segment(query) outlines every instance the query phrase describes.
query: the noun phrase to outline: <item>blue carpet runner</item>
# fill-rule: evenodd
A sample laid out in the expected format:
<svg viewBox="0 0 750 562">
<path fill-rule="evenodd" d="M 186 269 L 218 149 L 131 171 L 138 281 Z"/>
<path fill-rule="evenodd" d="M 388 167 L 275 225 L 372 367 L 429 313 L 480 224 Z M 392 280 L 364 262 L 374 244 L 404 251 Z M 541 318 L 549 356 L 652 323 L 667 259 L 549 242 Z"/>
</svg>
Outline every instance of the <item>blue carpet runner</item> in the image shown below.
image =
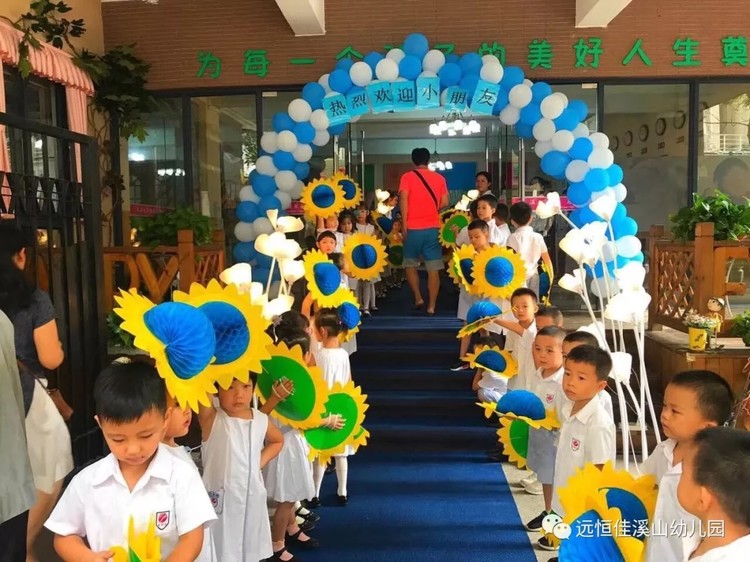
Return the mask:
<svg viewBox="0 0 750 562">
<path fill-rule="evenodd" d="M 311 533 L 322 542 L 319 551 L 290 548 L 303 562 L 377 562 L 466 561 L 533 562 L 537 561 L 524 529 L 500 464 L 486 461 L 483 452 L 495 443 L 494 429 L 485 421 L 470 389 L 472 372 L 451 373 L 449 366 L 456 361 L 458 349 L 455 292 L 449 282 L 443 284 L 435 318 L 413 313 L 411 293 L 406 286 L 379 303 L 380 312 L 365 321 L 358 336 L 358 352 L 352 356 L 352 376 L 368 396 L 369 407 L 364 426 L 371 432 L 370 444 L 349 460 L 348 506 L 337 507 L 335 474 L 326 475 L 321 496 L 320 521 Z"/>
</svg>

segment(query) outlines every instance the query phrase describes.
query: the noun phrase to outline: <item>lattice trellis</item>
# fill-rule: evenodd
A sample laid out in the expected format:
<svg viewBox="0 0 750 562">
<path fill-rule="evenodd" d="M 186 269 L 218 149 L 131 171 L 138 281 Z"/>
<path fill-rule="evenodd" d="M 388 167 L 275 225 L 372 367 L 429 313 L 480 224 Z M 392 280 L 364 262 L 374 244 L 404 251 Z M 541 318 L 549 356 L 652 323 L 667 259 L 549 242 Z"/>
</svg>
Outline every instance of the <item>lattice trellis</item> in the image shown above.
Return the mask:
<svg viewBox="0 0 750 562">
<path fill-rule="evenodd" d="M 656 322 L 661 322 L 666 319 L 674 321 L 680 321 L 686 312 L 694 306 L 695 289 L 694 282 L 694 251 L 692 246 L 686 246 L 682 248 L 660 248 L 657 253 L 658 267 L 658 276 L 655 290 L 656 294 L 652 295 L 656 300 Z"/>
<path fill-rule="evenodd" d="M 205 285 L 212 279 L 217 279 L 224 268 L 223 259 L 223 253 L 220 254 L 215 252 L 208 253 L 198 252 L 196 257 L 195 272 L 195 282 Z"/>
</svg>

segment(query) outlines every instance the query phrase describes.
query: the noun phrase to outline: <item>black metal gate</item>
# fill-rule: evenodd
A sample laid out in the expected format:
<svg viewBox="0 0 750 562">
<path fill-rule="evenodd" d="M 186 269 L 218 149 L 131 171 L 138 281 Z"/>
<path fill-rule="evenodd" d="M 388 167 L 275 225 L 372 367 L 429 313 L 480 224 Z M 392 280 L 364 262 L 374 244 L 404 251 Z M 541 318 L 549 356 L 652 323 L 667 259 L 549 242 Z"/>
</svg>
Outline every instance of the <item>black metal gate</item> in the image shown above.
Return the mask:
<svg viewBox="0 0 750 562">
<path fill-rule="evenodd" d="M 102 276 L 102 227 L 98 153 L 95 139 L 85 135 L 0 113 L 0 126 L 5 126 L 9 145 L 12 172 L 0 169 L 0 182 L 4 196 L 0 198 L 0 213 L 11 216 L 35 243 L 28 260 L 29 273 L 40 288 L 48 292 L 56 309 L 59 332 L 66 359 L 49 386 L 57 386 L 75 411 L 70 424 L 76 467 L 102 454 L 103 448 L 102 438 L 94 420 L 93 383 L 106 357 L 106 333 Z"/>
</svg>

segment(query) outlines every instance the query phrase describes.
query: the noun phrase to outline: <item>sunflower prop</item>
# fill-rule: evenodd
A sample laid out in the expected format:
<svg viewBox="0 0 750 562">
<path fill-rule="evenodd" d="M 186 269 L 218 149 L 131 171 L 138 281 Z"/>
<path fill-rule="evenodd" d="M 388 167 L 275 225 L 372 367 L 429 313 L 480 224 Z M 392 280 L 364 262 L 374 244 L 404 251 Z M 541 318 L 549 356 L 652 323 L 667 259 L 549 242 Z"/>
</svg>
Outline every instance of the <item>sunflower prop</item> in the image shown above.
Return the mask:
<svg viewBox="0 0 750 562">
<path fill-rule="evenodd" d="M 454 272 L 457 276 L 460 282 L 459 286 L 463 286 L 466 291 L 474 295 L 478 295 L 478 292 L 474 285 L 474 277 L 473 273 L 474 267 L 474 262 L 476 255 L 476 251 L 472 245 L 464 245 L 454 250 L 452 258 L 455 270 Z"/>
<path fill-rule="evenodd" d="M 655 479 L 649 475 L 637 478 L 625 470 L 616 470 L 610 461 L 601 470 L 590 464 L 583 466 L 558 492 L 565 514 L 564 522 L 551 531 L 561 542 L 559 553 L 559 562 L 577 562 L 582 560 L 600 562 L 616 560 L 626 562 L 640 562 L 643 557 L 648 532 L 654 513 L 658 493 Z M 601 529 L 605 526 L 612 529 L 612 533 L 586 533 L 585 529 Z"/>
<path fill-rule="evenodd" d="M 349 237 L 344 244 L 343 251 L 350 269 L 350 275 L 355 279 L 367 281 L 374 279 L 383 272 L 387 262 L 385 246 L 382 241 L 372 234 L 356 233 Z"/>
<path fill-rule="evenodd" d="M 510 378 L 518 374 L 518 363 L 510 352 L 501 349 L 497 346 L 482 346 L 475 352 L 470 353 L 462 359 L 469 363 L 471 368 L 480 368 L 498 373 L 508 378 Z"/>
<path fill-rule="evenodd" d="M 338 172 L 329 178 L 329 181 L 336 184 L 342 188 L 344 200 L 344 209 L 349 209 L 356 208 L 359 203 L 363 200 L 363 195 L 362 190 L 354 180 L 342 172 Z"/>
<path fill-rule="evenodd" d="M 340 334 L 339 338 L 342 343 L 349 340 L 359 331 L 359 327 L 361 323 L 361 315 L 358 302 L 354 294 L 351 290 L 342 290 L 342 302 L 336 307 L 345 330 Z"/>
<path fill-rule="evenodd" d="M 391 234 L 393 223 L 393 219 L 387 217 L 387 216 L 376 211 L 373 211 L 371 215 L 376 227 L 382 232 L 385 237 Z"/>
<path fill-rule="evenodd" d="M 551 281 L 551 276 L 545 263 L 540 260 L 537 270 L 539 277 L 539 300 L 540 304 L 549 305 L 550 303 Z"/>
<path fill-rule="evenodd" d="M 305 254 L 303 260 L 305 271 L 305 277 L 308 283 L 308 289 L 312 295 L 313 300 L 322 308 L 339 306 L 341 300 L 341 293 L 337 293 L 339 289 L 344 289 L 341 285 L 341 274 L 337 266 L 322 252 L 318 250 L 312 250 Z"/>
<path fill-rule="evenodd" d="M 497 432 L 499 442 L 503 447 L 503 453 L 508 457 L 510 462 L 514 463 L 520 469 L 525 469 L 527 462 L 529 430 L 529 425 L 524 421 L 519 419 L 501 418 L 500 421 L 501 427 Z"/>
<path fill-rule="evenodd" d="M 522 420 L 535 429 L 555 429 L 561 426 L 554 409 L 547 410 L 542 401 L 535 393 L 525 390 L 514 390 L 508 392 L 495 403 L 479 403 L 478 405 L 484 409 L 485 417 L 489 418 L 493 412 L 502 417 Z"/>
<path fill-rule="evenodd" d="M 339 214 L 346 204 L 344 190 L 340 185 L 331 178 L 323 178 L 310 183 L 303 189 L 301 196 L 301 200 L 305 217 L 312 221 L 318 217 L 326 218 Z"/>
<path fill-rule="evenodd" d="M 396 267 L 402 267 L 404 258 L 404 249 L 403 244 L 391 244 L 386 248 L 388 262 L 391 266 Z"/>
<path fill-rule="evenodd" d="M 515 290 L 523 286 L 526 279 L 525 264 L 518 253 L 507 247 L 491 246 L 479 252 L 474 259 L 473 273 L 475 290 L 488 298 L 497 299 L 509 299 Z"/>
<path fill-rule="evenodd" d="M 359 440 L 359 445 L 363 445 L 360 431 L 368 406 L 365 402 L 366 396 L 362 394 L 361 388 L 354 385 L 352 380 L 345 385 L 338 383 L 332 388 L 325 406 L 323 417 L 333 414 L 339 414 L 345 421 L 344 426 L 338 430 L 334 430 L 324 427 L 318 427 L 304 431 L 304 436 L 311 448 L 310 458 L 318 458 L 321 463 L 327 464 L 331 457 L 344 451 L 347 445 L 354 445 L 355 441 Z"/>
<path fill-rule="evenodd" d="M 463 285 L 462 277 L 459 266 L 457 262 L 451 258 L 447 262 L 447 266 L 446 270 L 449 277 L 458 288 L 462 287 Z"/>
<path fill-rule="evenodd" d="M 489 324 L 496 318 L 502 314 L 500 307 L 496 304 L 490 301 L 483 300 L 473 304 L 470 308 L 467 313 L 466 325 L 459 330 L 457 338 L 462 338 L 463 336 L 472 334 L 482 329 Z"/>
<path fill-rule="evenodd" d="M 115 562 L 161 562 L 161 549 L 160 538 L 156 533 L 155 517 L 160 517 L 169 517 L 169 512 L 160 512 L 153 518 L 150 519 L 146 532 L 136 534 L 132 515 L 129 520 L 128 531 L 128 544 L 127 549 L 121 546 L 114 546 L 109 549 L 113 554 L 112 560 Z"/>
<path fill-rule="evenodd" d="M 370 435 L 369 431 L 362 427 L 361 427 L 358 433 L 353 437 L 353 441 L 352 446 L 355 453 L 362 446 L 366 446 Z"/>
<path fill-rule="evenodd" d="M 224 287 L 216 280 L 211 280 L 206 287 L 196 283 L 192 283 L 189 294 L 177 290 L 173 295 L 174 302 L 187 304 L 198 309 L 206 315 L 214 328 L 216 345 L 214 354 L 216 360 L 206 368 L 206 372 L 223 388 L 229 388 L 234 377 L 246 383 L 250 372 L 259 372 L 261 368 L 261 361 L 269 357 L 267 347 L 272 341 L 266 332 L 269 322 L 263 317 L 263 306 L 253 305 L 247 297 L 240 295 L 236 286 L 231 284 Z"/>
<path fill-rule="evenodd" d="M 135 337 L 133 346 L 146 352 L 154 359 L 159 374 L 165 381 L 168 391 L 178 402 L 181 408 L 188 406 L 197 412 L 199 404 L 210 405 L 209 394 L 216 393 L 215 380 L 206 368 L 214 361 L 216 350 L 216 329 L 205 312 L 188 304 L 177 302 L 169 302 L 156 305 L 147 298 L 138 294 L 135 288 L 126 293 L 123 289 L 115 299 L 119 307 L 113 311 L 123 319 L 121 328 Z"/>
<path fill-rule="evenodd" d="M 265 401 L 271 397 L 274 383 L 284 378 L 292 381 L 294 388 L 293 394 L 278 404 L 271 414 L 281 422 L 297 429 L 307 429 L 317 427 L 325 409 L 325 405 L 329 393 L 320 367 L 306 365 L 300 345 L 290 349 L 282 342 L 276 345 L 267 345 L 268 358 L 261 361 L 256 388 L 256 393 Z"/>
<path fill-rule="evenodd" d="M 456 238 L 462 229 L 467 227 L 472 220 L 470 215 L 465 212 L 459 211 L 457 212 L 444 213 L 441 217 L 441 225 L 439 231 L 439 239 L 441 244 L 447 248 L 456 246 Z"/>
</svg>

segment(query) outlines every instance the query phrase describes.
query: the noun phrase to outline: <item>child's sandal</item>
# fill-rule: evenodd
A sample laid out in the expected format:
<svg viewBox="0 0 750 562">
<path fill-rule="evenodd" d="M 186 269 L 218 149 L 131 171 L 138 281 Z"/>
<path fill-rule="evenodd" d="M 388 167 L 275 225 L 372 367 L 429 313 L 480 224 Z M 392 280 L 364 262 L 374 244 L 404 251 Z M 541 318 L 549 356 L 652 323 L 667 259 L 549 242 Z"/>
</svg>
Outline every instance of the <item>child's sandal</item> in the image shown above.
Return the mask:
<svg viewBox="0 0 750 562">
<path fill-rule="evenodd" d="M 273 556 L 265 562 L 294 562 L 300 560 L 290 553 L 286 548 L 282 548 L 281 550 L 274 552 Z M 284 561 L 282 558 L 285 552 L 291 555 L 291 557 Z"/>
<path fill-rule="evenodd" d="M 317 549 L 319 546 L 319 542 L 317 539 L 310 537 L 306 540 L 300 540 L 299 537 L 303 532 L 301 529 L 298 532 L 292 535 L 287 532 L 287 539 L 292 541 L 301 548 L 306 549 Z"/>
</svg>

